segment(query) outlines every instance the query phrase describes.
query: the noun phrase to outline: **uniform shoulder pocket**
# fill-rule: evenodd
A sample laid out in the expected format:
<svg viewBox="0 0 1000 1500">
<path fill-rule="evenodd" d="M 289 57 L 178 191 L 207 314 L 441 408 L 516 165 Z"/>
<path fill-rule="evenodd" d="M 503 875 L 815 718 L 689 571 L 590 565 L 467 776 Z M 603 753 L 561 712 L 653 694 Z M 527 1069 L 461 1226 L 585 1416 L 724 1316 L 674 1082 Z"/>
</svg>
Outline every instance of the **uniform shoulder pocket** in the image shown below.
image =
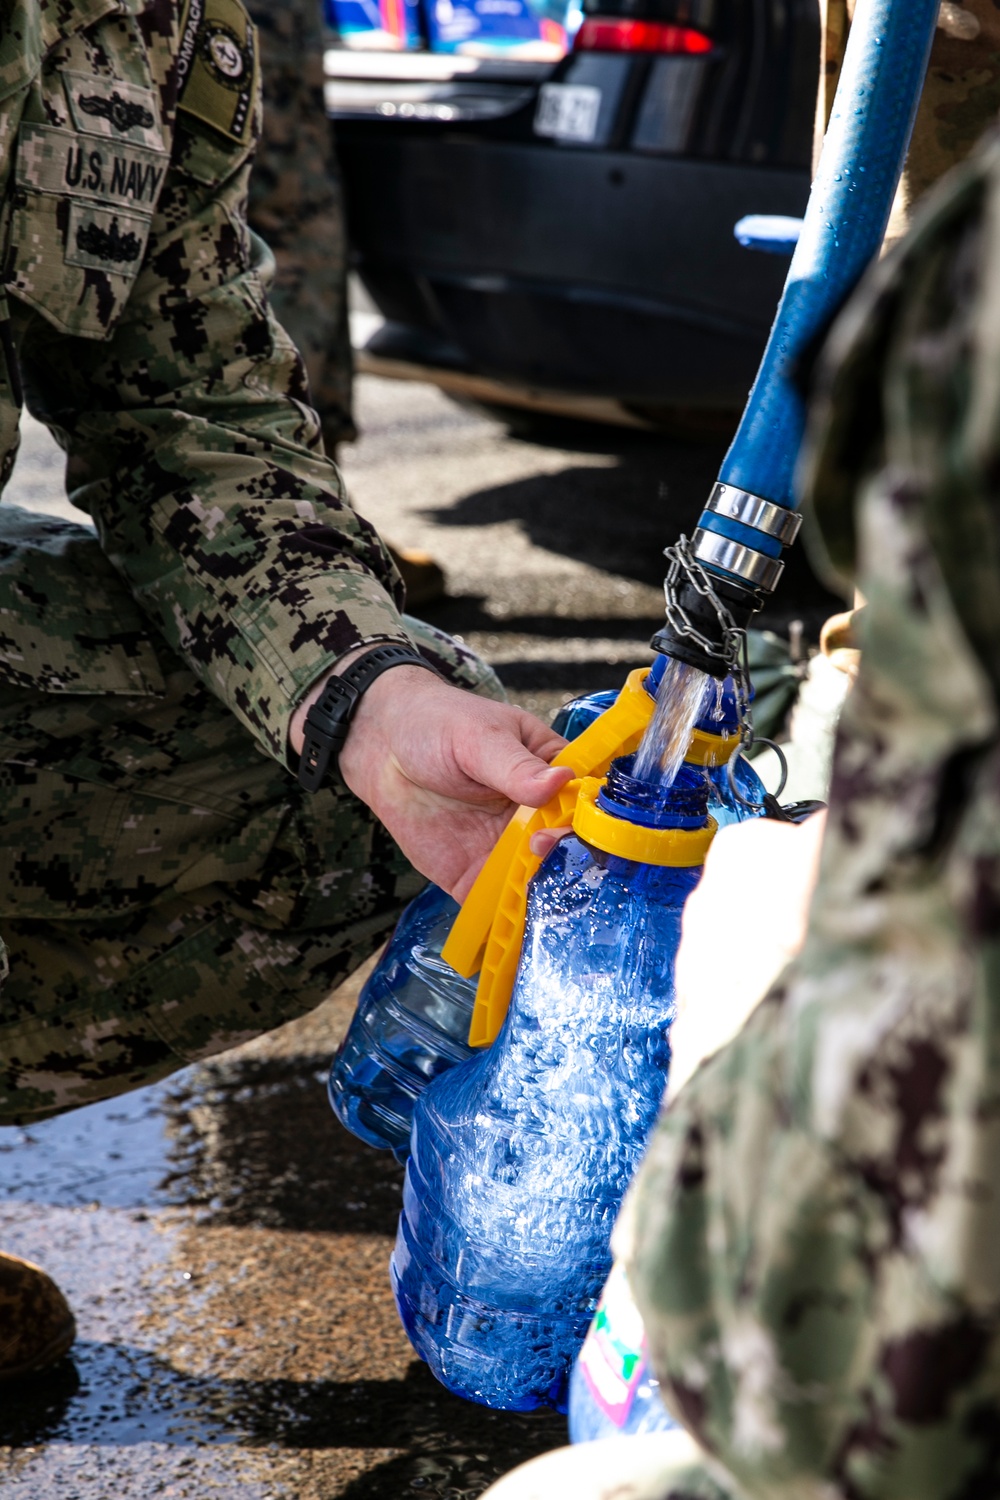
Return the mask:
<svg viewBox="0 0 1000 1500">
<path fill-rule="evenodd" d="M 4 258 L 8 291 L 35 307 L 50 323 L 73 336 L 102 339 L 111 335 L 143 262 L 153 214 L 166 176 L 168 159 L 159 116 L 157 94 L 149 78 L 137 80 L 140 37 L 125 23 L 95 27 L 90 52 L 79 35 L 71 37 L 34 84 L 17 127 L 6 221 Z M 94 64 L 99 41 L 103 47 L 101 68 Z"/>
</svg>

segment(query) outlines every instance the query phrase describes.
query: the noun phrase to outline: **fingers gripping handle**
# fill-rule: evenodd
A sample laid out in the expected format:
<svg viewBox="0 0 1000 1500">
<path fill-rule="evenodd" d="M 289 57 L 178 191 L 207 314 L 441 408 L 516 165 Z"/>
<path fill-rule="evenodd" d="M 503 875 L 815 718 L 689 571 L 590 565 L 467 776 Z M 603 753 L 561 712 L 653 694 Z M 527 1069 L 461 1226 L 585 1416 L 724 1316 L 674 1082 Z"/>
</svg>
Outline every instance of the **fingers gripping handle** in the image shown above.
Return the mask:
<svg viewBox="0 0 1000 1500">
<path fill-rule="evenodd" d="M 628 676 L 615 703 L 554 758 L 553 765 L 571 767 L 575 778 L 541 809 L 519 806 L 485 864 L 459 912 L 442 952 L 443 959 L 466 978 L 481 973 L 469 1036 L 470 1046 L 486 1046 L 496 1038 L 505 1016 L 519 960 L 524 931 L 528 884 L 542 861 L 529 850 L 531 837 L 541 829 L 571 825 L 581 777 L 603 775 L 615 757 L 634 752 L 653 714 L 654 701 L 642 686 L 648 669 L 637 669 Z"/>
</svg>

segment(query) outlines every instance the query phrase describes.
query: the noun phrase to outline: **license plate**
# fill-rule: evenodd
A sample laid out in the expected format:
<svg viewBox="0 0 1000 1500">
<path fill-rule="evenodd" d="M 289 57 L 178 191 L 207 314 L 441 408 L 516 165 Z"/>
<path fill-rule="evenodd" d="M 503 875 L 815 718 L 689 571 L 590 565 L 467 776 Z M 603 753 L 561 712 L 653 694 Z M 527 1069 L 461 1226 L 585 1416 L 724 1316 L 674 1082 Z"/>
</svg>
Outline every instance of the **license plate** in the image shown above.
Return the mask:
<svg viewBox="0 0 1000 1500">
<path fill-rule="evenodd" d="M 546 83 L 541 86 L 534 124 L 535 134 L 568 141 L 589 142 L 595 138 L 601 101 L 601 90 L 595 86 Z"/>
</svg>

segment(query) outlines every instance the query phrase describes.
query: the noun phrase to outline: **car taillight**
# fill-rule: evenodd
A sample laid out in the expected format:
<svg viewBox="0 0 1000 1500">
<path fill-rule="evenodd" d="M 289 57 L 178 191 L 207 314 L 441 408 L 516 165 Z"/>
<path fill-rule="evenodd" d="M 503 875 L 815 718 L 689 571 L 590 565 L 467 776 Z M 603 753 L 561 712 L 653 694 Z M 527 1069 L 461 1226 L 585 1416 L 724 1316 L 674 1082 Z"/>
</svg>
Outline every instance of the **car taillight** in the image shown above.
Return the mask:
<svg viewBox="0 0 1000 1500">
<path fill-rule="evenodd" d="M 652 21 L 621 18 L 586 18 L 575 36 L 574 51 L 639 52 L 678 55 L 701 55 L 711 51 L 714 44 L 710 38 L 693 28 Z"/>
</svg>

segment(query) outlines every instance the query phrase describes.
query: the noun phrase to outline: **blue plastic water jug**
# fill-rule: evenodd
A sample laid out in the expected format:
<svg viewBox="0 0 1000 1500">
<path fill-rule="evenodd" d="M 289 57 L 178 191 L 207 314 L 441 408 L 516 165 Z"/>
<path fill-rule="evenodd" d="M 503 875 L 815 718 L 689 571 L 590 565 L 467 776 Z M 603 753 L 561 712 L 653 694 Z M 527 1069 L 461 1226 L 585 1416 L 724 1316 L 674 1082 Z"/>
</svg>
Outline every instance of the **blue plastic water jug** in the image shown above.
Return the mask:
<svg viewBox="0 0 1000 1500">
<path fill-rule="evenodd" d="M 416 1104 L 401 1219 L 391 1264 L 394 1292 L 406 1333 L 438 1378 L 453 1392 L 490 1406 L 525 1411 L 547 1404 L 565 1411 L 569 1366 L 581 1345 L 610 1265 L 610 1230 L 658 1110 L 670 1054 L 668 1032 L 674 1005 L 673 970 L 683 905 L 696 884 L 714 826 L 706 815 L 707 784 L 699 769 L 683 767 L 672 787 L 639 782 L 630 776 L 631 756 L 614 762 L 605 785 L 584 782 L 571 833 L 552 850 L 529 886 L 526 932 L 511 1002 L 501 1033 L 490 1049 L 436 1079 Z"/>
<path fill-rule="evenodd" d="M 439 956 L 458 909 L 454 901 L 436 886 L 430 886 L 406 908 L 384 953 L 362 991 L 351 1026 L 331 1066 L 327 1092 L 339 1122 L 369 1145 L 394 1151 L 402 1161 L 407 1153 L 413 1105 L 430 1079 L 471 1055 L 466 1041 L 477 981 L 460 978 Z M 616 700 L 616 690 L 594 693 L 572 701 L 559 711 L 553 727 L 567 739 L 574 739 Z M 719 825 L 755 815 L 732 794 L 724 766 L 703 768 L 708 778 L 708 810 Z M 736 727 L 735 701 L 729 684 L 716 714 L 715 706 L 696 726 L 710 733 L 729 733 Z M 764 791 L 753 769 L 741 757 L 736 764 L 736 782 L 748 802 L 760 802 Z M 648 675 L 653 695 L 658 677 L 658 662 Z"/>
<path fill-rule="evenodd" d="M 658 1383 L 649 1366 L 642 1318 L 634 1303 L 623 1266 L 615 1261 L 570 1378 L 568 1412 L 570 1438 L 573 1443 L 668 1429 L 678 1425 L 660 1400 Z"/>
<path fill-rule="evenodd" d="M 459 906 L 437 886 L 429 885 L 404 911 L 382 957 L 363 988 L 351 1025 L 331 1065 L 327 1092 L 335 1114 L 346 1128 L 372 1146 L 393 1149 L 402 1160 L 406 1156 L 414 1101 L 433 1077 L 472 1055 L 466 1042 L 477 982 L 462 978 L 439 956 Z"/>
</svg>

